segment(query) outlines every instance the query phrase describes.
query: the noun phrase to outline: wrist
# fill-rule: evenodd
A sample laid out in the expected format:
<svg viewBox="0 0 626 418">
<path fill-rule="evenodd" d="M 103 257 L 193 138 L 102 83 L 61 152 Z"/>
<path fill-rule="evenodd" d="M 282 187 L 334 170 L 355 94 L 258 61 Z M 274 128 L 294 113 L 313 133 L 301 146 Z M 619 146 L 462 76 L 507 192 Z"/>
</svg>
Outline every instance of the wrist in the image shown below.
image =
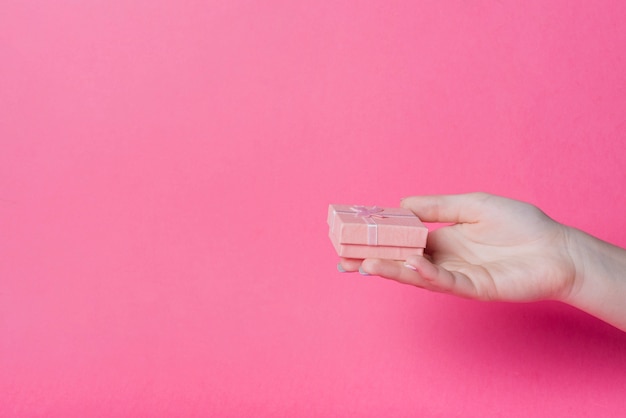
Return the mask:
<svg viewBox="0 0 626 418">
<path fill-rule="evenodd" d="M 621 329 L 626 331 L 626 250 L 612 245 L 575 228 L 566 227 L 569 253 L 575 268 L 575 276 L 571 290 L 564 301 L 569 304 L 593 315 Z"/>
</svg>

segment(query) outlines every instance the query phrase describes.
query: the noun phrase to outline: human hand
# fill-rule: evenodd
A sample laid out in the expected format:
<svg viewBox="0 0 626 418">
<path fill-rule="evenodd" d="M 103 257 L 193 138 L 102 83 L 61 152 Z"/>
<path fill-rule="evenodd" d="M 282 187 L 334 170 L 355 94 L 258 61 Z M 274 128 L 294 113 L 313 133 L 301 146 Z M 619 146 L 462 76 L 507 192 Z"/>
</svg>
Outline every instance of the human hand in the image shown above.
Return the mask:
<svg viewBox="0 0 626 418">
<path fill-rule="evenodd" d="M 403 200 L 401 206 L 410 209 L 424 222 L 452 223 L 430 233 L 424 257 L 412 256 L 406 262 L 375 259 L 358 260 L 342 258 L 340 265 L 345 271 L 355 271 L 383 277 L 434 291 L 448 293 L 472 299 L 510 301 L 529 301 L 549 299 L 566 301 L 575 286 L 576 278 L 576 266 L 571 256 L 568 241 L 568 228 L 551 219 L 535 206 L 518 201 L 482 193 L 472 194 L 410 197 Z"/>
</svg>

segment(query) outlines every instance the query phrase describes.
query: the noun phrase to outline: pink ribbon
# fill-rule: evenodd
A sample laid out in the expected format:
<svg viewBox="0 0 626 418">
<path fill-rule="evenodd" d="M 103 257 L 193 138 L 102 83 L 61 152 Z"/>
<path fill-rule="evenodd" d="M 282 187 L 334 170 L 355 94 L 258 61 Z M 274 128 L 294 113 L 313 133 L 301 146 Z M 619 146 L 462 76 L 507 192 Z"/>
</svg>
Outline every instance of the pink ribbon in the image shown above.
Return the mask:
<svg viewBox="0 0 626 418">
<path fill-rule="evenodd" d="M 385 210 L 376 206 L 369 207 L 358 205 L 356 205 L 351 208 L 355 213 L 355 216 L 366 218 L 373 218 L 371 217 L 380 218 L 384 218 L 386 217 L 380 213 Z"/>
<path fill-rule="evenodd" d="M 378 245 L 378 226 L 374 219 L 382 219 L 386 217 L 381 213 L 385 210 L 376 206 L 369 207 L 358 205 L 356 205 L 351 208 L 355 213 L 355 216 L 361 217 L 367 223 L 368 237 L 367 241 L 368 245 Z"/>
</svg>

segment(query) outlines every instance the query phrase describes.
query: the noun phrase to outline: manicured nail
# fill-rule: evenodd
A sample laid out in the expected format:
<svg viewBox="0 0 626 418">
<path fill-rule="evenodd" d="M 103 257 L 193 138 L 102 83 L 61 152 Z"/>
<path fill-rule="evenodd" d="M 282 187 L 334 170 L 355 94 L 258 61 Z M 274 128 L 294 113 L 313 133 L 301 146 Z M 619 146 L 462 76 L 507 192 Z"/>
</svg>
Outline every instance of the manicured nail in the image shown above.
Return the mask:
<svg viewBox="0 0 626 418">
<path fill-rule="evenodd" d="M 417 269 L 416 267 L 412 265 L 407 262 L 405 262 L 404 265 L 405 267 L 414 271 L 418 270 Z"/>
<path fill-rule="evenodd" d="M 338 263 L 337 266 L 337 270 L 341 273 L 346 273 L 346 270 L 344 269 L 340 263 Z"/>
<path fill-rule="evenodd" d="M 364 276 L 369 276 L 370 274 L 364 271 L 362 267 L 359 268 L 359 273 Z"/>
</svg>

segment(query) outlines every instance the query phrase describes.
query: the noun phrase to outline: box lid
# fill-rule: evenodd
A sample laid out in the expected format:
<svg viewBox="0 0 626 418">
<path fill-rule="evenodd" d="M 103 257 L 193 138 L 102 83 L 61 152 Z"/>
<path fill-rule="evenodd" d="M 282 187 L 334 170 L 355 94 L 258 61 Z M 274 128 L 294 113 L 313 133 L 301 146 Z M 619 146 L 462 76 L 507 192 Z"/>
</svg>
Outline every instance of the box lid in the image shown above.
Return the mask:
<svg viewBox="0 0 626 418">
<path fill-rule="evenodd" d="M 400 208 L 383 208 L 375 206 L 345 205 L 329 204 L 328 221 L 331 236 L 334 236 L 338 243 L 345 244 L 355 244 L 375 246 L 389 246 L 425 248 L 428 230 L 415 214 L 408 209 Z"/>
</svg>

